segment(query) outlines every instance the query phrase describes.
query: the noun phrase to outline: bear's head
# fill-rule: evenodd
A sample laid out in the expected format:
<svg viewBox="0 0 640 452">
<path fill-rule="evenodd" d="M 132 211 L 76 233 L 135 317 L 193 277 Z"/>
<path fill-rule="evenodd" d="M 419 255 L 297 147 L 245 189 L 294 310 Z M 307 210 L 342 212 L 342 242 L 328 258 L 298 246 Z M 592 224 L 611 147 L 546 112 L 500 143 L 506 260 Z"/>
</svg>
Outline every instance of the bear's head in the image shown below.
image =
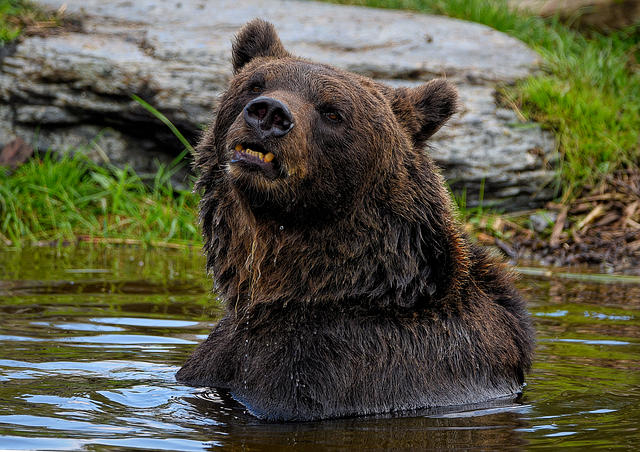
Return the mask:
<svg viewBox="0 0 640 452">
<path fill-rule="evenodd" d="M 435 80 L 413 89 L 402 88 L 394 89 L 372 80 L 325 65 L 294 57 L 285 50 L 272 25 L 262 20 L 253 20 L 241 30 L 233 47 L 233 63 L 234 75 L 229 88 L 220 101 L 217 118 L 211 134 L 200 147 L 200 164 L 209 165 L 214 162 L 227 174 L 236 189 L 257 214 L 288 219 L 334 220 L 353 211 L 354 207 L 366 197 L 383 187 L 382 181 L 390 181 L 406 169 L 407 159 L 420 160 L 423 149 L 424 142 L 439 129 L 455 111 L 457 96 L 454 88 L 445 81 Z"/>
<path fill-rule="evenodd" d="M 415 88 L 397 88 L 326 65 L 294 57 L 285 49 L 271 24 L 257 18 L 246 25 L 237 35 L 232 54 L 234 76 L 219 102 L 216 120 L 199 145 L 196 166 L 201 174 L 196 186 L 202 193 L 201 218 L 209 268 L 214 274 L 219 294 L 228 299 L 263 293 L 265 301 L 285 294 L 307 300 L 331 296 L 375 298 L 387 292 L 411 305 L 422 294 L 433 297 L 455 273 L 450 267 L 463 264 L 465 251 L 457 243 L 459 236 L 451 211 L 449 196 L 430 158 L 424 153 L 424 144 L 457 109 L 457 93 L 448 82 L 436 79 Z"/>
</svg>

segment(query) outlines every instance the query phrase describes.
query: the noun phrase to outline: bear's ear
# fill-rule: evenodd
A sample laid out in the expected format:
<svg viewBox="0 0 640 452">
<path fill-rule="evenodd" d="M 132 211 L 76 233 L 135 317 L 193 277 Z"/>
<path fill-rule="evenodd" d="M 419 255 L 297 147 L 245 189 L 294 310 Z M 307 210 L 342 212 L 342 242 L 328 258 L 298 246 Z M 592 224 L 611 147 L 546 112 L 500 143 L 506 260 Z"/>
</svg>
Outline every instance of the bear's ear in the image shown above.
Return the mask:
<svg viewBox="0 0 640 452">
<path fill-rule="evenodd" d="M 261 19 L 254 19 L 246 24 L 237 34 L 232 49 L 232 60 L 234 73 L 238 73 L 240 69 L 253 59 L 259 57 L 267 57 L 282 58 L 291 56 L 285 49 L 276 32 L 275 28 L 272 24 Z"/>
<path fill-rule="evenodd" d="M 399 88 L 394 91 L 391 106 L 398 120 L 410 134 L 415 146 L 420 148 L 458 109 L 458 95 L 456 89 L 449 83 L 444 80 L 437 79 L 415 88 Z"/>
</svg>

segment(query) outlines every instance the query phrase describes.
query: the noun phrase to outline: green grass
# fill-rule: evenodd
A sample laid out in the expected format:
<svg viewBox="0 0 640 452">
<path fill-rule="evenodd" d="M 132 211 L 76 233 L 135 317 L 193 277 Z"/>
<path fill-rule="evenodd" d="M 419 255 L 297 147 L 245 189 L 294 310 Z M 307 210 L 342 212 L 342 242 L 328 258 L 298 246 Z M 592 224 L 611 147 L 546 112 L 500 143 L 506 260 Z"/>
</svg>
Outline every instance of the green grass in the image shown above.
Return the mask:
<svg viewBox="0 0 640 452">
<path fill-rule="evenodd" d="M 62 24 L 62 19 L 61 15 L 64 10 L 64 6 L 57 12 L 49 12 L 34 2 L 27 0 L 0 0 L 0 49 L 4 44 L 15 40 L 29 27 L 35 32 L 57 27 Z"/>
<path fill-rule="evenodd" d="M 198 197 L 190 192 L 175 190 L 171 183 L 171 175 L 181 167 L 185 152 L 167 166 L 159 165 L 157 173 L 147 178 L 137 175 L 129 168 L 120 169 L 113 166 L 102 167 L 90 161 L 80 152 L 57 159 L 49 153 L 28 162 L 11 175 L 0 169 L 0 244 L 19 246 L 42 240 L 75 242 L 80 236 L 88 236 L 92 242 L 121 243 L 168 246 L 199 246 L 201 239 L 196 223 L 196 214 Z"/>
<path fill-rule="evenodd" d="M 520 39 L 542 55 L 544 74 L 520 81 L 515 87 L 505 88 L 502 93 L 508 103 L 517 107 L 529 118 L 533 119 L 554 130 L 563 156 L 558 177 L 566 201 L 576 197 L 585 185 L 593 185 L 602 179 L 601 173 L 608 174 L 620 167 L 637 167 L 640 157 L 639 131 L 640 127 L 640 76 L 637 61 L 640 56 L 640 25 L 606 36 L 590 31 L 581 33 L 568 27 L 556 20 L 547 20 L 510 9 L 503 0 L 327 0 L 336 3 L 345 3 L 386 8 L 409 9 L 427 13 L 434 13 L 481 23 Z"/>
<path fill-rule="evenodd" d="M 15 40 L 20 34 L 22 30 L 22 26 L 19 17 L 20 14 L 23 9 L 19 0 L 0 0 L 0 47 L 2 47 L 4 43 Z"/>
</svg>

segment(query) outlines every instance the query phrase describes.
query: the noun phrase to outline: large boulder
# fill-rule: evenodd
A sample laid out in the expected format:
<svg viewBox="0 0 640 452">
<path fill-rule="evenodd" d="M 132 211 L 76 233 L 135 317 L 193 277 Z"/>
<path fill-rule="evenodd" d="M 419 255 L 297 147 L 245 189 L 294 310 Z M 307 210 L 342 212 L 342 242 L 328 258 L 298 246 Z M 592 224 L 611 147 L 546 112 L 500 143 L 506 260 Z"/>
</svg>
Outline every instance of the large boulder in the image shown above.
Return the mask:
<svg viewBox="0 0 640 452">
<path fill-rule="evenodd" d="M 131 163 L 138 172 L 154 171 L 154 160 L 167 164 L 184 148 L 166 127 L 130 97 L 135 93 L 166 115 L 195 144 L 202 125 L 210 122 L 212 107 L 231 77 L 231 66 L 228 60 L 232 37 L 242 24 L 257 16 L 275 23 L 286 46 L 297 55 L 397 84 L 409 84 L 441 76 L 458 85 L 463 107 L 450 123 L 434 137 L 430 151 L 457 193 L 465 194 L 468 206 L 478 205 L 481 191 L 483 204 L 513 209 L 535 206 L 553 195 L 548 188 L 554 173 L 555 144 L 549 133 L 533 123 L 524 128 L 514 113 L 495 104 L 496 87 L 530 75 L 537 69 L 538 55 L 517 40 L 480 24 L 422 14 L 308 2 L 264 0 L 237 0 L 164 2 L 156 0 L 129 2 L 94 0 L 68 0 L 67 14 L 77 14 L 83 25 L 83 32 L 63 33 L 47 37 L 29 37 L 4 51 L 0 61 L 0 147 L 18 137 L 42 150 L 64 151 L 69 147 L 83 146 L 92 158 L 120 165 Z M 58 9 L 61 0 L 40 0 L 48 6 Z"/>
<path fill-rule="evenodd" d="M 510 0 L 513 5 L 546 18 L 557 17 L 571 26 L 595 28 L 606 31 L 625 28 L 640 20 L 640 0 Z"/>
</svg>

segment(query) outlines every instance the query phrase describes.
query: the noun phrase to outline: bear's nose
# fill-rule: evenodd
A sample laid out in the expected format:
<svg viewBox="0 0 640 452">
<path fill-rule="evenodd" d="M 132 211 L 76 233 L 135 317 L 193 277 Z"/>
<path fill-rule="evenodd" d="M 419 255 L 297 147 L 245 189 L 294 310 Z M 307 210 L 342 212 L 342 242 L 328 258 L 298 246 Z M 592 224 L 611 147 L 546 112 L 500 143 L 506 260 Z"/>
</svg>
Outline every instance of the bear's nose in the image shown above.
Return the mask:
<svg viewBox="0 0 640 452">
<path fill-rule="evenodd" d="M 288 107 L 284 103 L 272 98 L 261 96 L 250 102 L 244 109 L 244 118 L 248 125 L 252 127 L 262 138 L 273 137 L 279 138 L 287 134 L 294 127 L 293 117 Z"/>
</svg>

